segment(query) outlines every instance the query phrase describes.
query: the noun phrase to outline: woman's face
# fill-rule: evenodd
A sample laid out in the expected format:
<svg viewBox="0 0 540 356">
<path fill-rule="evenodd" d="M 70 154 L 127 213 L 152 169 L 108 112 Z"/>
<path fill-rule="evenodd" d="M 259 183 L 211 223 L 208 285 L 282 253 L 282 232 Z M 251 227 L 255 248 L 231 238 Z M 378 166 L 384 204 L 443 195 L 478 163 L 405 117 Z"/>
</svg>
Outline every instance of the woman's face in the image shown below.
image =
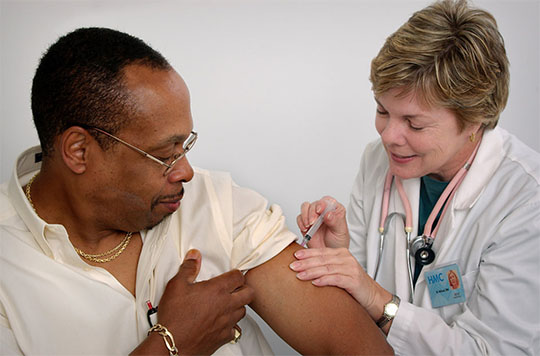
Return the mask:
<svg viewBox="0 0 540 356">
<path fill-rule="evenodd" d="M 452 111 L 441 107 L 427 107 L 420 104 L 413 91 L 405 96 L 398 96 L 401 92 L 401 88 L 394 88 L 375 98 L 377 102 L 376 128 L 381 137 L 389 159 L 390 170 L 394 175 L 404 179 L 419 177 L 427 175 L 442 181 L 449 181 L 466 162 L 473 150 L 477 142 L 472 143 L 469 139 L 470 133 L 478 131 L 479 125 L 466 127 L 461 133 L 456 116 Z"/>
<path fill-rule="evenodd" d="M 454 272 L 450 271 L 448 274 L 448 278 L 450 286 L 454 289 L 457 288 L 457 287 L 459 283 L 456 275 Z"/>
</svg>

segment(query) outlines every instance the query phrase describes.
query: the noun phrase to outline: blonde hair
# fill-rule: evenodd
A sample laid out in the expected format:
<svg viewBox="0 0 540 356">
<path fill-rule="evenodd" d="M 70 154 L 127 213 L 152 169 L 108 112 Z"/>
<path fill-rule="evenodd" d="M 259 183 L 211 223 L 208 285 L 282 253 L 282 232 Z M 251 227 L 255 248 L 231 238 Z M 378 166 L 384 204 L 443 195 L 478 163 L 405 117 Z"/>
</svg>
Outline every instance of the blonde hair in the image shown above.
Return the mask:
<svg viewBox="0 0 540 356">
<path fill-rule="evenodd" d="M 413 14 L 410 19 L 388 38 L 377 56 L 372 60 L 370 78 L 375 96 L 394 88 L 403 88 L 403 95 L 414 91 L 427 106 L 441 106 L 452 110 L 457 116 L 461 130 L 468 124 L 479 124 L 491 128 L 496 126 L 500 115 L 507 102 L 509 87 L 509 65 L 502 37 L 498 30 L 495 18 L 486 11 L 470 7 L 465 0 L 441 0 Z"/>
</svg>

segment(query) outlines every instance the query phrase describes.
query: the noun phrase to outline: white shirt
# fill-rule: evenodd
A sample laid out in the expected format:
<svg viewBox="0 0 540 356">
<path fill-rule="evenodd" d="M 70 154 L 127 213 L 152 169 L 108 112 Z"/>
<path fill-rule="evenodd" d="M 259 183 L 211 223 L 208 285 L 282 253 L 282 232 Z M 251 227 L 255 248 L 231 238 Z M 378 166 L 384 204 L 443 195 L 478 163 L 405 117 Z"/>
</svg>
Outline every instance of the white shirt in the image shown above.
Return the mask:
<svg viewBox="0 0 540 356">
<path fill-rule="evenodd" d="M 406 239 L 401 218 L 394 219 L 387 233 L 381 268 L 377 280 L 385 289 L 400 296 L 402 300 L 387 339 L 398 355 L 476 355 L 499 354 L 503 355 L 540 354 L 540 155 L 501 128 L 485 131 L 480 148 L 469 172 L 456 193 L 446 214 L 443 218 L 433 248 L 437 257 L 432 264 L 424 267 L 416 284 L 413 302 L 409 301 L 410 291 L 405 252 Z M 374 274 L 379 247 L 379 234 L 378 230 L 384 181 L 388 166 L 388 158 L 379 139 L 367 147 L 352 191 L 348 219 L 351 235 L 351 251 L 370 275 Z M 466 298 L 466 302 L 433 309 L 424 276 L 424 272 L 456 262 L 461 270 Z M 420 179 L 416 178 L 402 181 L 412 207 L 414 228 L 412 236 L 417 236 Z M 396 211 L 405 213 L 394 183 L 390 198 L 389 213 Z"/>
<path fill-rule="evenodd" d="M 151 301 L 154 306 L 158 305 L 168 281 L 176 274 L 186 252 L 193 247 L 202 252 L 202 267 L 197 279 L 205 280 L 235 268 L 245 270 L 258 266 L 276 255 L 297 237 L 286 228 L 281 209 L 275 205 L 267 207 L 267 201 L 254 191 L 236 186 L 228 174 L 195 169 L 194 179 L 185 185 L 185 195 L 180 209 L 151 230 L 141 232 L 143 244 L 138 266 L 135 297 L 127 290 L 105 269 L 89 265 L 77 255 L 63 226 L 47 224 L 36 215 L 21 189 L 41 166 L 34 158 L 40 149 L 35 147 L 20 155 L 9 183 L 0 186 L 0 354 L 45 354 L 56 355 L 79 354 L 96 355 L 127 354 L 145 339 L 150 326 L 147 320 L 147 300 Z M 215 354 L 238 355 L 271 354 L 272 352 L 257 325 L 251 318 L 245 317 L 239 324 L 243 332 L 240 343 L 223 345 Z"/>
</svg>

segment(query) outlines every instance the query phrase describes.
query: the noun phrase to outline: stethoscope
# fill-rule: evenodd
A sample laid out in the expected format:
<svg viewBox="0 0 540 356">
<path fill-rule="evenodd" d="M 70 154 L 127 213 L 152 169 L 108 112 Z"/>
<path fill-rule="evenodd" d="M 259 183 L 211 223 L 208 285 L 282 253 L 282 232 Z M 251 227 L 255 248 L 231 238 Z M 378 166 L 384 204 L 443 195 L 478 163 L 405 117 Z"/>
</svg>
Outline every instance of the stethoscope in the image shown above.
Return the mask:
<svg viewBox="0 0 540 356">
<path fill-rule="evenodd" d="M 393 218 L 397 216 L 401 217 L 404 222 L 404 229 L 407 241 L 405 250 L 410 288 L 411 293 L 410 300 L 412 301 L 414 289 L 411 257 L 424 266 L 432 263 L 435 258 L 435 253 L 432 247 L 435 238 L 443 218 L 457 189 L 462 182 L 470 167 L 477 153 L 480 143 L 479 141 L 474 150 L 465 164 L 452 179 L 439 198 L 429 216 L 426 222 L 423 233 L 411 240 L 412 226 L 412 211 L 410 203 L 404 189 L 400 178 L 388 172 L 385 179 L 379 228 L 380 239 L 375 272 L 373 278 L 375 280 L 378 274 L 382 260 L 382 255 L 384 247 L 385 235 Z M 396 183 L 397 190 L 405 210 L 405 217 L 402 213 L 394 212 L 388 215 L 390 193 L 393 180 Z M 443 205 L 444 207 L 438 221 L 437 225 L 433 228 L 433 224 Z"/>
</svg>

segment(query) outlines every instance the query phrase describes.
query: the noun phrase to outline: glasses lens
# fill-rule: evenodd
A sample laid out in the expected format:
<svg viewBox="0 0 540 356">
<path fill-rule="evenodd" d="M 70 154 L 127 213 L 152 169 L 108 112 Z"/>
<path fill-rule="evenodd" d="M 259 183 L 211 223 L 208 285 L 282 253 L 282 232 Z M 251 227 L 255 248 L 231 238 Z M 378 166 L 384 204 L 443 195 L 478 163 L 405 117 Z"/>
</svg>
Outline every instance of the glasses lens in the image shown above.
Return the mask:
<svg viewBox="0 0 540 356">
<path fill-rule="evenodd" d="M 192 132 L 188 138 L 184 143 L 183 147 L 184 151 L 184 155 L 185 154 L 190 151 L 193 147 L 197 139 L 197 133 L 193 132 Z"/>
<path fill-rule="evenodd" d="M 183 145 L 183 152 L 173 156 L 173 160 L 169 163 L 168 162 L 169 167 L 167 167 L 164 173 L 164 175 L 168 175 L 168 174 L 172 169 L 176 163 L 184 157 L 193 147 L 197 139 L 198 135 L 196 132 L 192 131 L 190 135 L 186 140 Z"/>
<path fill-rule="evenodd" d="M 163 176 L 167 176 L 170 172 L 171 171 L 173 166 L 169 166 L 171 167 L 167 167 L 164 172 L 163 175 Z"/>
</svg>

